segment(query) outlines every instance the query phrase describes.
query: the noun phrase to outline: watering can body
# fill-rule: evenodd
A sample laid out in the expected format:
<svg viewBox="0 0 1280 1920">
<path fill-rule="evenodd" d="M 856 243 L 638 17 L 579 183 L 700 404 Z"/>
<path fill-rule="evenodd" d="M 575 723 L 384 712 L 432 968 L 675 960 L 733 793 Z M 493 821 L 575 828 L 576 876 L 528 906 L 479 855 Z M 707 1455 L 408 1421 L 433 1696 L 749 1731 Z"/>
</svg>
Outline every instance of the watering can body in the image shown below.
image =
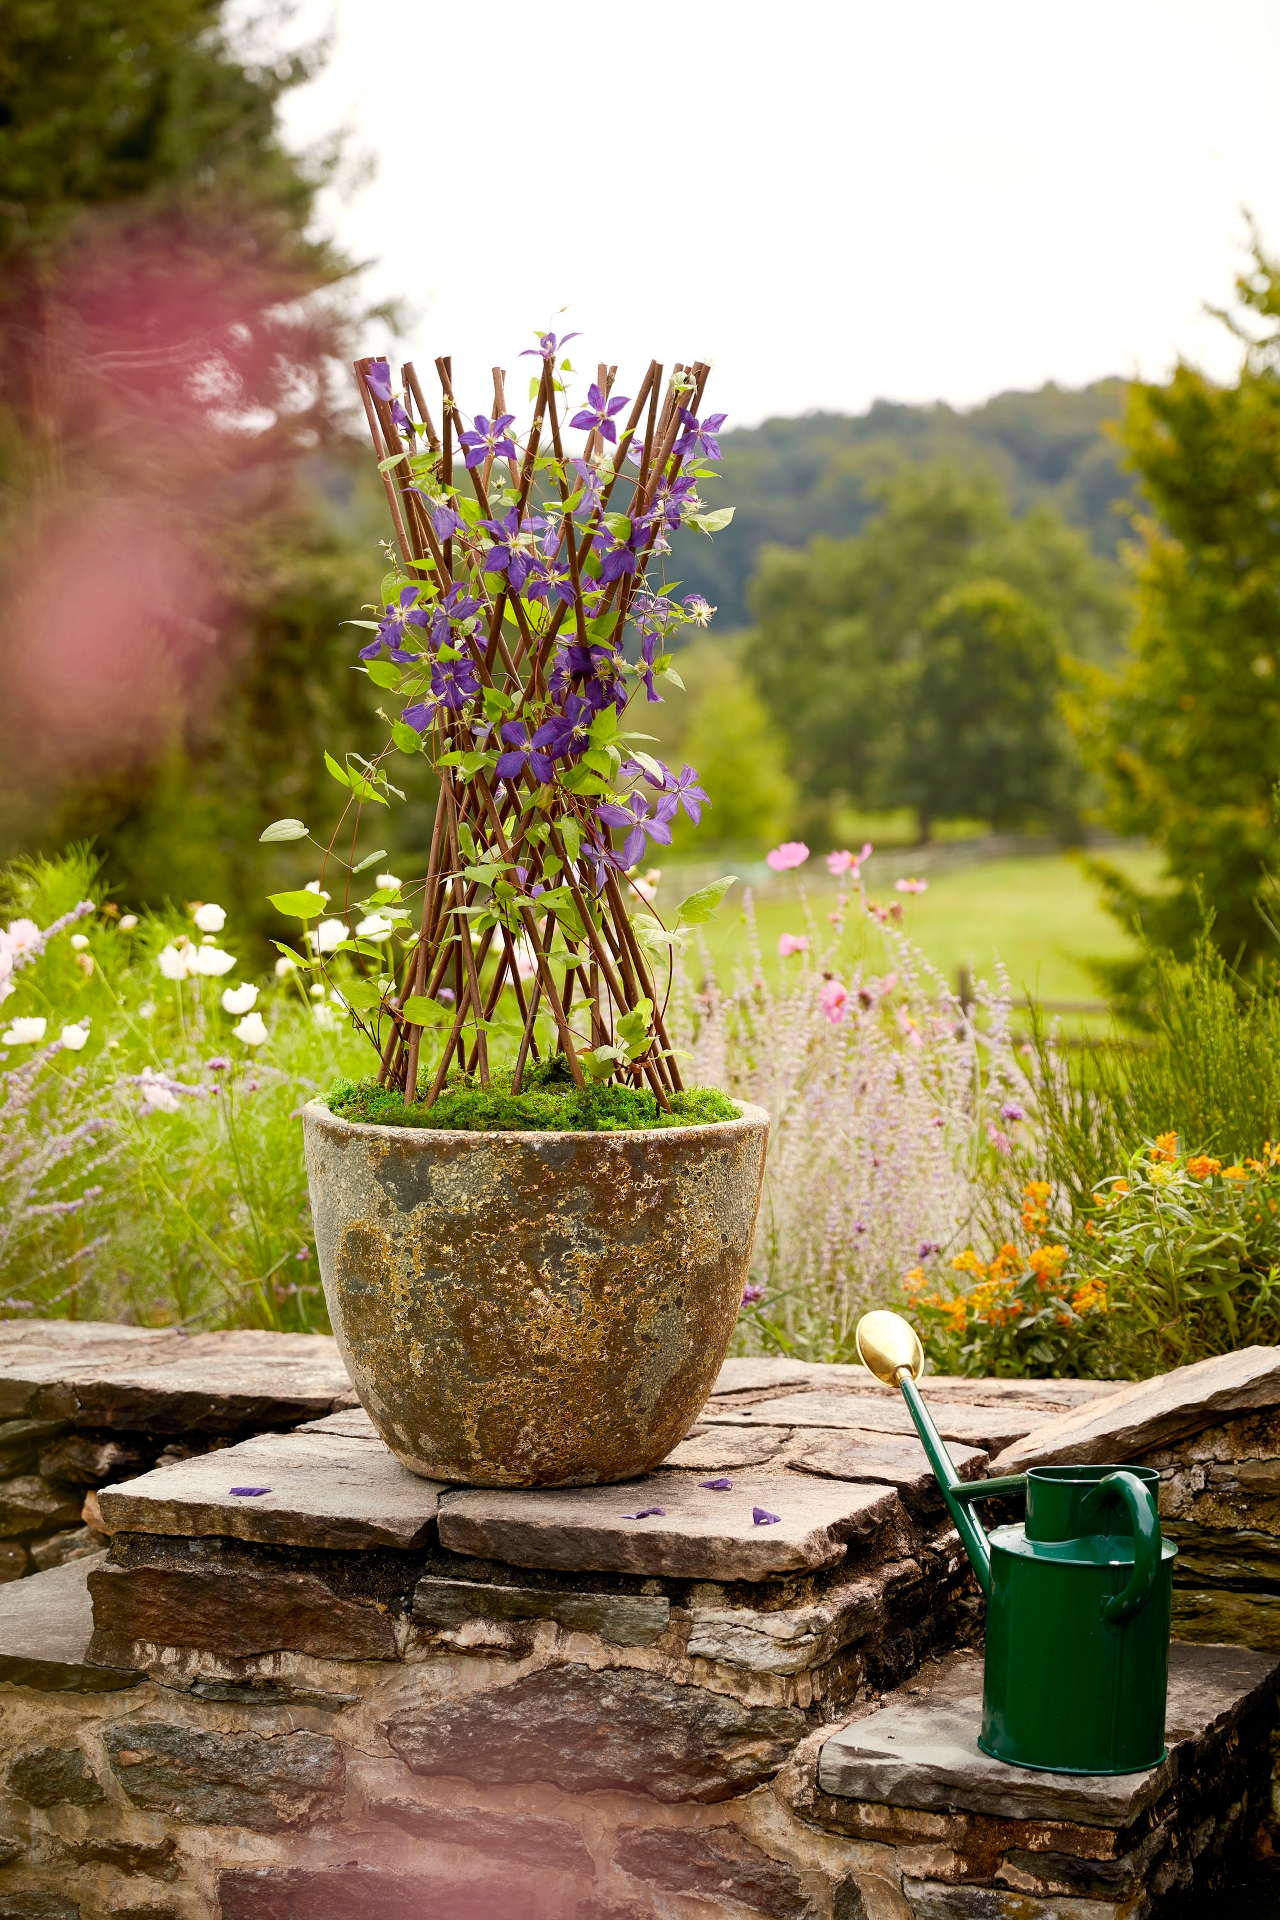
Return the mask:
<svg viewBox="0 0 1280 1920">
<path fill-rule="evenodd" d="M 1150 1469 L 1094 1466 L 1035 1469 L 1028 1472 L 1026 1524 L 997 1527 L 989 1536 L 990 1563 L 981 1748 L 993 1757 L 1012 1764 L 1094 1775 L 1146 1770 L 1163 1760 L 1174 1545 L 1161 1539 L 1156 1511 L 1157 1475 Z"/>
<path fill-rule="evenodd" d="M 1159 1477 L 1153 1470 L 1126 1466 L 1074 1466 L 1032 1469 L 1024 1475 L 962 1483 L 915 1384 L 924 1366 L 915 1330 L 893 1313 L 865 1315 L 855 1336 L 862 1361 L 883 1381 L 900 1387 L 988 1604 L 981 1750 L 1006 1763 L 1064 1773 L 1119 1774 L 1147 1770 L 1163 1760 L 1173 1562 L 1178 1549 L 1161 1537 L 1156 1498 Z M 1026 1522 L 986 1532 L 971 1509 L 984 1498 L 1026 1497 Z"/>
</svg>

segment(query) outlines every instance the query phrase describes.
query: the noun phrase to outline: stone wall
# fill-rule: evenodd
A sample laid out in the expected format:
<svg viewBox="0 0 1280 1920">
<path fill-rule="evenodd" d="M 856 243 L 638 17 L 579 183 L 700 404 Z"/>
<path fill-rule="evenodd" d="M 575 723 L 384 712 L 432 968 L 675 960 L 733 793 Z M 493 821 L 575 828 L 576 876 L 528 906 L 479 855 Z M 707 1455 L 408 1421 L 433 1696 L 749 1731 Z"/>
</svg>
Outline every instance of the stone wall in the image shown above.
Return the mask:
<svg viewBox="0 0 1280 1920">
<path fill-rule="evenodd" d="M 98 1487 L 106 1549 L 9 1585 L 0 1596 L 0 1920 L 741 1920 L 1154 1920 L 1215 1886 L 1265 1823 L 1279 1668 L 1267 1653 L 1212 1646 L 1175 1647 L 1166 1762 L 1142 1775 L 1092 1783 L 1004 1767 L 977 1754 L 980 1601 L 899 1399 L 857 1369 L 730 1361 L 697 1425 L 658 1471 L 629 1486 L 498 1493 L 437 1486 L 403 1470 L 334 1382 L 306 1369 L 315 1343 L 225 1395 L 214 1384 L 216 1349 L 70 1370 L 66 1353 L 38 1364 L 33 1346 L 0 1362 L 13 1419 L 61 1418 L 68 1434 L 183 1431 L 220 1446 L 174 1446 L 164 1466 Z M 1114 1393 L 1089 1383 L 930 1381 L 925 1390 L 963 1475 L 1066 1449 L 1085 1459 L 1170 1456 L 1162 1471 L 1172 1526 L 1263 1533 L 1266 1475 L 1239 1471 L 1264 1455 L 1280 1398 L 1280 1366 L 1272 1353 L 1230 1357 L 1211 1374 Z M 103 1410 L 134 1416 L 146 1391 L 147 1423 L 113 1426 Z"/>
<path fill-rule="evenodd" d="M 186 1335 L 171 1329 L 149 1329 L 100 1323 L 0 1321 L 0 1584 L 105 1546 L 93 1499 L 98 1489 L 262 1431 L 284 1429 L 356 1401 L 332 1339 L 240 1331 Z"/>
</svg>

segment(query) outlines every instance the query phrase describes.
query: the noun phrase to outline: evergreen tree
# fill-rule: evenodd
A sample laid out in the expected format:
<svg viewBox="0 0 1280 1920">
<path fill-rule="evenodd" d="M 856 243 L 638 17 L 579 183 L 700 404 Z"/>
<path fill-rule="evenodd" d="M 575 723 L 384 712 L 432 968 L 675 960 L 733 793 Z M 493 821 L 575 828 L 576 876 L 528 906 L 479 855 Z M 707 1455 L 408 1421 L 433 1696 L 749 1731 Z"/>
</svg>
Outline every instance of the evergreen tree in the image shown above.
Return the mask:
<svg viewBox="0 0 1280 1920">
<path fill-rule="evenodd" d="M 1275 952 L 1273 883 L 1280 861 L 1274 790 L 1280 775 L 1280 267 L 1257 248 L 1252 270 L 1238 282 L 1246 344 L 1237 381 L 1222 386 L 1184 363 L 1166 384 L 1135 384 L 1123 430 L 1124 445 L 1155 513 L 1139 525 L 1136 626 L 1131 659 L 1120 675 L 1087 675 L 1071 713 L 1084 750 L 1109 785 L 1111 824 L 1120 832 L 1147 834 L 1163 849 L 1170 886 L 1144 895 L 1107 872 L 1113 904 L 1157 943 L 1189 958 L 1208 909 L 1215 939 L 1228 961 L 1250 963 Z"/>
</svg>

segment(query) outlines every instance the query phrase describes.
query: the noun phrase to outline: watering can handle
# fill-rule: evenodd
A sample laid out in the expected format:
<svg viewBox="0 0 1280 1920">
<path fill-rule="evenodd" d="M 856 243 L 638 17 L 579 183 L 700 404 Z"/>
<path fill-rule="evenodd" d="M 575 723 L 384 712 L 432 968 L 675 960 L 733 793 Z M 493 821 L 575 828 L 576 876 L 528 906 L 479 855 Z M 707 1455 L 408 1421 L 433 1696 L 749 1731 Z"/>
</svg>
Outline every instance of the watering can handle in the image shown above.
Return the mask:
<svg viewBox="0 0 1280 1920">
<path fill-rule="evenodd" d="M 1149 1488 L 1133 1474 L 1119 1471 L 1106 1477 L 1087 1498 L 1084 1510 L 1123 1502 L 1129 1508 L 1134 1540 L 1134 1572 L 1124 1590 L 1103 1602 L 1103 1616 L 1109 1623 L 1120 1626 L 1134 1618 L 1149 1601 L 1156 1587 L 1162 1560 L 1162 1539 L 1156 1505 Z"/>
</svg>

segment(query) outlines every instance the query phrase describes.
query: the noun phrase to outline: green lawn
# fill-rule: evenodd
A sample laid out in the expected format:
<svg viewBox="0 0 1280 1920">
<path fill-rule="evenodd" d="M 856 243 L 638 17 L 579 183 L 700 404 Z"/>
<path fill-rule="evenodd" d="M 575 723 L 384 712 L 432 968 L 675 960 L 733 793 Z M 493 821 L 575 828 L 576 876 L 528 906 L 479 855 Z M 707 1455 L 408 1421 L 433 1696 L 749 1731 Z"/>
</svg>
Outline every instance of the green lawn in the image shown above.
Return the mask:
<svg viewBox="0 0 1280 1920">
<path fill-rule="evenodd" d="M 996 957 L 1004 962 L 1016 992 L 1031 991 L 1047 1001 L 1097 1001 L 1100 991 L 1085 969 L 1088 958 L 1116 958 L 1132 950 L 1132 943 L 1099 902 L 1097 889 L 1074 857 L 1062 853 L 1000 859 L 931 875 L 926 894 L 906 897 L 893 890 L 894 879 L 913 875 L 920 863 L 908 852 L 878 857 L 868 876 L 868 894 L 874 901 L 902 901 L 904 928 L 953 985 L 963 964 L 977 977 L 990 977 Z M 786 875 L 757 900 L 756 912 L 764 961 L 771 976 L 795 962 L 778 960 L 778 936 L 809 931 L 792 876 Z M 706 935 L 722 981 L 731 977 L 734 961 L 746 957 L 746 922 L 739 903 L 741 888 L 734 887 Z M 811 859 L 800 875 L 816 929 L 825 938 L 837 888 L 820 860 Z M 1156 879 L 1161 857 L 1153 851 L 1122 851 L 1106 856 L 1133 881 L 1148 885 Z M 696 872 L 674 868 L 665 873 L 657 904 L 665 911 L 674 908 L 690 881 L 701 882 L 708 874 L 701 865 Z"/>
</svg>

